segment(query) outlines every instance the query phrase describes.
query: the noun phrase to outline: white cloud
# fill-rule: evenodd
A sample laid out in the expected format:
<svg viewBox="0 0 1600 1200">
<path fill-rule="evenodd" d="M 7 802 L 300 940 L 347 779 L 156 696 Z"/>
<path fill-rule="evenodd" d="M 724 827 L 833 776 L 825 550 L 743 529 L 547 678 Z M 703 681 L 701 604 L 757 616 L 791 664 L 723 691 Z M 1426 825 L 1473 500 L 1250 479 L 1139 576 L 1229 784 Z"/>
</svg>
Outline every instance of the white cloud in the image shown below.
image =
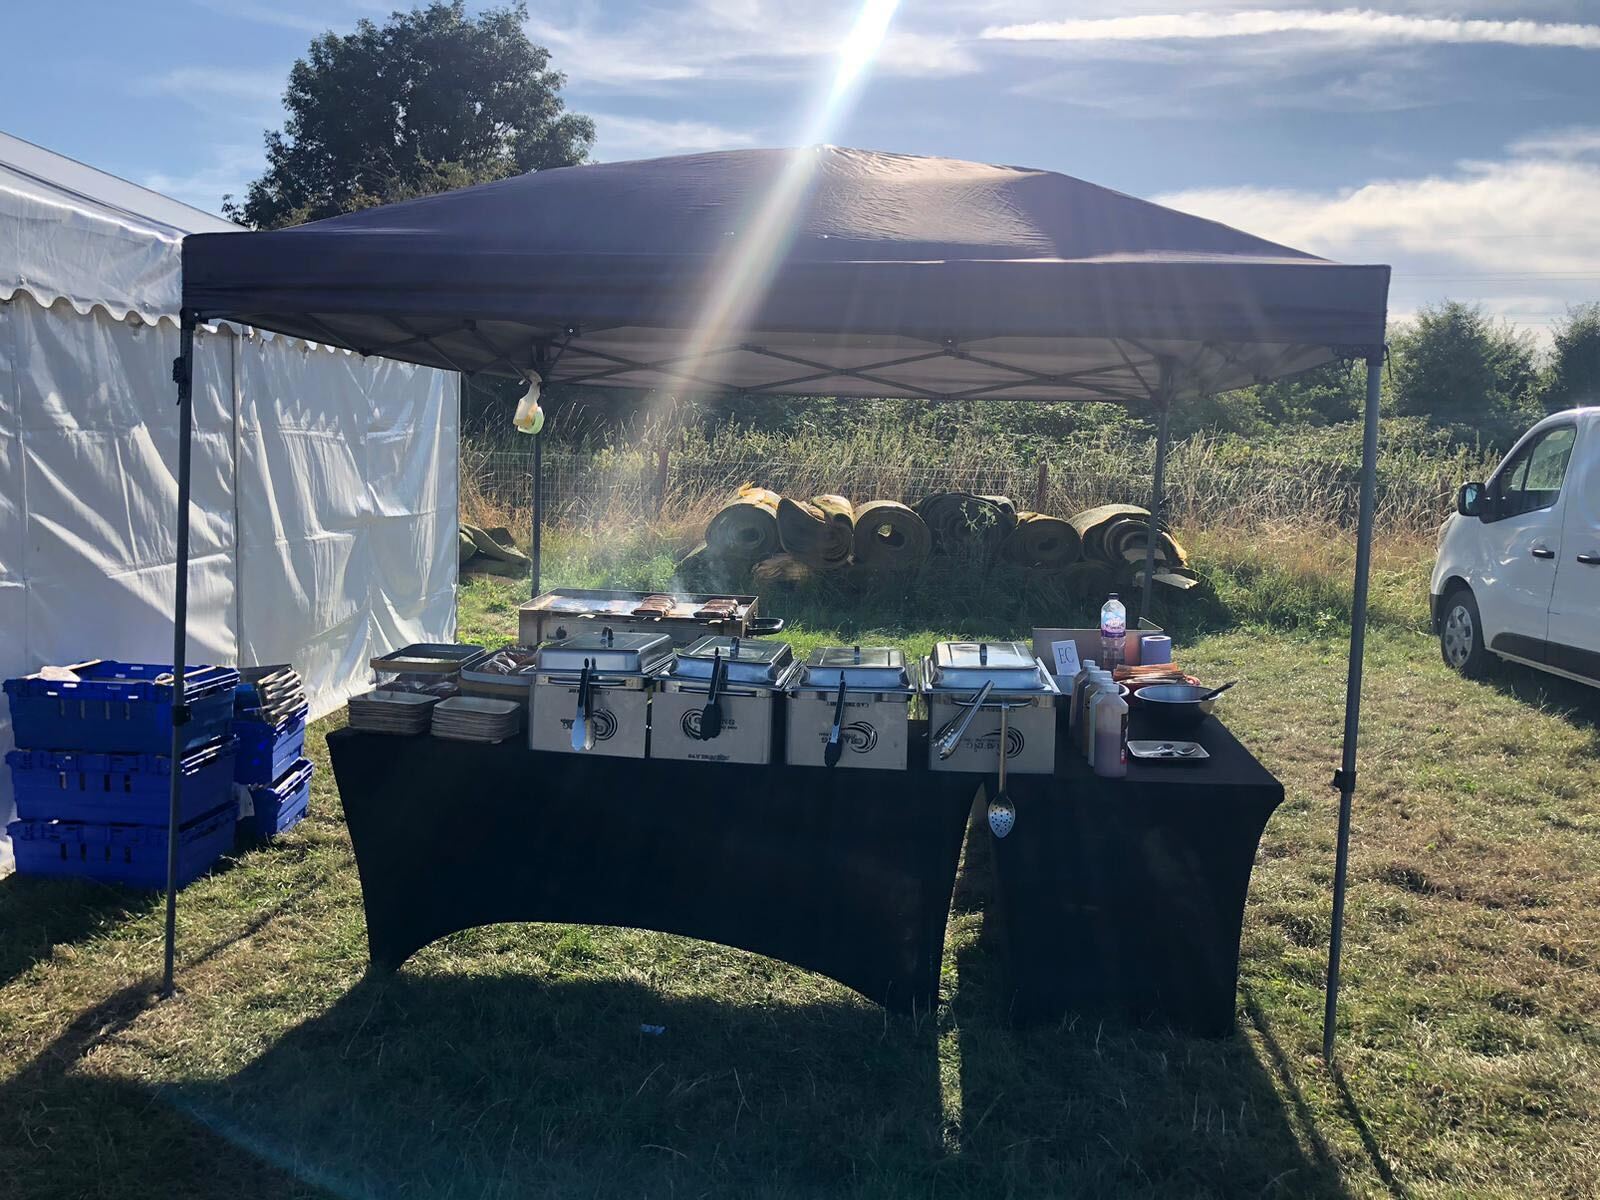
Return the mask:
<svg viewBox="0 0 1600 1200">
<path fill-rule="evenodd" d="M 1447 297 L 1472 298 L 1515 323 L 1541 331 L 1570 304 L 1600 297 L 1600 163 L 1554 158 L 1517 157 L 1501 161 L 1462 163 L 1451 173 L 1375 182 L 1333 193 L 1249 187 L 1184 190 L 1153 197 L 1157 203 L 1218 220 L 1280 242 L 1344 262 L 1388 262 L 1395 268 L 1390 307 L 1397 314 Z"/>
<path fill-rule="evenodd" d="M 709 123 L 690 120 L 666 120 L 594 113 L 593 117 L 597 127 L 596 157 L 603 161 L 610 161 L 731 149 L 752 145 L 755 139 L 752 134 Z"/>
<path fill-rule="evenodd" d="M 688 0 L 678 5 L 640 8 L 619 19 L 614 9 L 581 9 L 560 24 L 533 19 L 528 22 L 529 35 L 552 50 L 553 66 L 566 73 L 574 86 L 634 88 L 686 80 L 788 82 L 815 78 L 819 61 L 835 55 L 859 5 L 833 1 L 800 6 L 769 0 Z M 979 64 L 967 46 L 968 40 L 950 20 L 914 25 L 922 10 L 907 4 L 896 16 L 875 63 L 877 73 L 903 77 L 934 77 L 975 72 Z"/>
<path fill-rule="evenodd" d="M 1571 127 L 1528 136 L 1513 143 L 1510 150 L 1516 154 L 1531 157 L 1577 158 L 1600 153 L 1600 127 Z"/>
<path fill-rule="evenodd" d="M 988 26 L 980 35 L 987 40 L 1060 42 L 1224 39 L 1295 33 L 1332 35 L 1350 41 L 1387 43 L 1404 42 L 1506 45 L 1600 49 L 1600 25 L 1565 22 L 1447 18 L 1385 13 L 1367 9 L 1317 10 L 1288 10 L 1200 11 L 1116 17 L 1102 17 Z"/>
</svg>

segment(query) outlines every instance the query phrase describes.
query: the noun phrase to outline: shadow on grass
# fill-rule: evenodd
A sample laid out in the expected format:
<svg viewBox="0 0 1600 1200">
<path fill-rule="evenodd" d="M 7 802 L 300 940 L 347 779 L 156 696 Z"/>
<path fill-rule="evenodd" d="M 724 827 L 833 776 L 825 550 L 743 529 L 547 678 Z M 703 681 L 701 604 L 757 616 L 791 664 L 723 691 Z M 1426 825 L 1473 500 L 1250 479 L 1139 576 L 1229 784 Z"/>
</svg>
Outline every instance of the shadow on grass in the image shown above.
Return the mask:
<svg viewBox="0 0 1600 1200">
<path fill-rule="evenodd" d="M 1499 662 L 1492 669 L 1487 682 L 1504 695 L 1563 719 L 1575 727 L 1600 735 L 1600 689 L 1516 663 Z"/>
<path fill-rule="evenodd" d="M 53 953 L 57 946 L 84 942 L 130 919 L 144 914 L 161 902 L 161 893 L 137 891 L 86 880 L 43 878 L 14 874 L 0 882 L 0 982 L 1 987 Z"/>
<path fill-rule="evenodd" d="M 1262 1041 L 1280 1088 L 1289 1098 L 1304 1138 L 1309 1143 L 1318 1162 L 1332 1167 L 1333 1156 L 1316 1124 L 1315 1119 L 1291 1069 L 1288 1057 L 1272 1028 L 1257 998 L 1249 988 L 1244 988 L 1244 1003 L 1248 1019 Z M 1365 1118 L 1341 1070 L 1336 1063 L 1332 1075 L 1345 1115 L 1360 1139 L 1376 1174 L 1397 1200 L 1406 1200 L 1410 1193 L 1399 1180 Z"/>
<path fill-rule="evenodd" d="M 927 1193 L 948 1170 L 935 1032 L 853 1000 L 772 1007 L 665 996 L 648 987 L 620 980 L 551 982 L 523 976 L 422 975 L 408 972 L 364 980 L 327 1013 L 301 1026 L 224 1085 L 183 1085 L 172 1098 L 179 1108 L 259 1154 L 343 1194 L 472 1195 L 802 1195 Z"/>
<path fill-rule="evenodd" d="M 1008 1018 L 1003 954 L 1000 948 L 989 836 L 976 808 L 954 911 L 984 911 L 983 933 L 956 950 L 960 985 L 949 1014 L 959 1049 L 962 1120 L 956 1136 L 972 1194 L 1081 1195 L 1128 1197 L 1287 1197 L 1333 1200 L 1347 1196 L 1336 1163 L 1317 1134 L 1311 1112 L 1290 1087 L 1298 1107 L 1286 1110 L 1267 1064 L 1245 1038 L 1198 1039 L 1087 1016 L 1070 1016 L 1054 1027 L 1014 1028 Z"/>
<path fill-rule="evenodd" d="M 122 988 L 86 1010 L 29 1063 L 0 1083 L 0 1129 L 4 1129 L 5 1194 L 35 1199 L 104 1197 L 110 1200 L 208 1196 L 282 1200 L 326 1196 L 254 1155 L 236 1153 L 228 1141 L 164 1102 L 162 1089 L 81 1072 L 78 1067 L 101 1047 L 117 1041 L 159 999 L 157 981 L 153 978 Z M 215 942 L 182 964 L 187 970 L 201 964 L 259 930 L 291 906 L 298 896 L 290 896 L 253 917 L 241 930 Z M 98 886 L 102 900 L 122 902 L 101 915 L 101 926 L 131 915 L 130 900 L 148 909 L 160 901 L 160 893 L 139 893 Z M 34 903 L 70 903 L 78 881 L 22 880 L 21 895 L 34 894 Z"/>
<path fill-rule="evenodd" d="M 164 903 L 164 892 L 118 886 L 85 879 L 34 877 L 14 873 L 0 883 L 0 987 L 53 954 L 57 946 L 81 943 L 150 912 Z M 201 959 L 211 957 L 226 946 L 252 935 L 289 906 L 294 898 L 306 896 L 316 880 L 297 887 L 293 894 L 260 911 L 227 942 L 205 950 Z M 245 843 L 221 857 L 208 873 L 214 875 L 235 870 L 240 856 L 257 846 Z M 187 901 L 180 894 L 179 913 Z"/>
</svg>

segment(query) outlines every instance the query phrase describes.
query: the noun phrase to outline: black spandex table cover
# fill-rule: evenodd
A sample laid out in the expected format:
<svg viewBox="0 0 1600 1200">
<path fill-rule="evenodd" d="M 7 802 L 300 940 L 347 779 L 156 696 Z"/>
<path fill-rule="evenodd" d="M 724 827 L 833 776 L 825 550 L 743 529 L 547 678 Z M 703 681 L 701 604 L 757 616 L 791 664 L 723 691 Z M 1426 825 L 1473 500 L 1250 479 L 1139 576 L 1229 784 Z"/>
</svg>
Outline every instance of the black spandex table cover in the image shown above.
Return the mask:
<svg viewBox="0 0 1600 1200">
<path fill-rule="evenodd" d="M 1283 786 L 1212 716 L 1196 732 L 1182 735 L 1203 745 L 1211 756 L 1205 763 L 1147 765 L 1130 758 L 1127 778 L 1114 780 L 1096 776 L 1061 727 L 1055 777 L 1011 776 L 1007 791 L 1018 813 L 1008 838 L 992 840 L 999 905 L 996 914 L 1007 954 L 1012 1018 L 1019 1022 L 1060 1021 L 1072 1013 L 1106 1013 L 1204 1036 L 1224 1036 L 1234 1028 L 1239 946 L 1245 900 L 1255 853 L 1266 822 L 1283 799 Z M 1153 737 L 1137 711 L 1131 714 L 1130 738 Z"/>
<path fill-rule="evenodd" d="M 328 746 L 360 873 L 372 963 L 395 969 L 420 947 L 451 932 L 495 922 L 540 921 L 654 929 L 744 948 L 825 974 L 895 1011 L 927 1010 L 936 1002 L 948 908 L 967 817 L 979 779 L 971 775 L 692 763 L 535 752 L 516 742 L 492 746 L 342 730 L 329 735 Z M 913 744 L 912 756 L 920 764 L 927 751 Z"/>
</svg>

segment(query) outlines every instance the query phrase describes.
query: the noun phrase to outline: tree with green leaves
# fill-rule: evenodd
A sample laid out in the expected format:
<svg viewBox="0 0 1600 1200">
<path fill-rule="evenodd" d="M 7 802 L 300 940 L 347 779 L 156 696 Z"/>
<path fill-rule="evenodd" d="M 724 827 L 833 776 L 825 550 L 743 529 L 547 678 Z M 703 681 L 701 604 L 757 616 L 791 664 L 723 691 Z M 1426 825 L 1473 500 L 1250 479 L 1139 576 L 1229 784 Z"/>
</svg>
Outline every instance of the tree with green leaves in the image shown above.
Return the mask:
<svg viewBox="0 0 1600 1200">
<path fill-rule="evenodd" d="M 1531 337 L 1485 315 L 1480 307 L 1447 300 L 1439 305 L 1422 308 L 1411 322 L 1394 332 L 1390 340 L 1394 378 L 1392 413 L 1425 417 L 1434 425 L 1452 430 L 1459 440 L 1505 447 L 1543 412 L 1538 400 L 1538 376 Z"/>
<path fill-rule="evenodd" d="M 223 211 L 232 219 L 257 228 L 277 228 L 375 205 L 584 161 L 593 143 L 595 126 L 590 118 L 565 112 L 560 92 L 566 77 L 549 67 L 549 52 L 526 36 L 527 9 L 522 1 L 469 16 L 462 0 L 395 13 L 381 26 L 363 18 L 350 35 L 327 33 L 315 39 L 291 69 L 283 101 L 289 113 L 283 129 L 266 133 L 267 171 L 250 186 L 241 205 L 226 198 Z"/>
<path fill-rule="evenodd" d="M 1592 302 L 1569 308 L 1565 318 L 1553 330 L 1553 353 L 1542 396 L 1546 411 L 1554 412 L 1580 406 L 1600 404 L 1600 303 Z"/>
</svg>

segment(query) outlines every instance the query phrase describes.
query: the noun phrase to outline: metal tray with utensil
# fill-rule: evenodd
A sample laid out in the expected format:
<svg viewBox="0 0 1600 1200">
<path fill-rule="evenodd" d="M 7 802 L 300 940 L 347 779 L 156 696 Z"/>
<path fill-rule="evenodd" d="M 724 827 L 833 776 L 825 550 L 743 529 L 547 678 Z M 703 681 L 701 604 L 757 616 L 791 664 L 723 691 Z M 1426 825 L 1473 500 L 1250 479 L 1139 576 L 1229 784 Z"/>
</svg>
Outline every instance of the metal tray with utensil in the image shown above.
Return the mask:
<svg viewBox="0 0 1600 1200">
<path fill-rule="evenodd" d="M 732 637 L 707 637 L 680 652 L 672 669 L 658 677 L 652 712 L 651 757 L 684 760 L 765 764 L 772 761 L 777 707 L 796 670 L 791 647 L 783 642 Z"/>
<path fill-rule="evenodd" d="M 1053 774 L 1055 754 L 1055 710 L 1062 694 L 1044 665 L 1023 642 L 949 642 L 936 645 L 934 653 L 923 661 L 924 694 L 929 706 L 930 737 L 929 766 L 933 770 L 990 773 L 997 769 L 1003 746 L 1010 772 L 1020 774 Z"/>
<path fill-rule="evenodd" d="M 786 761 L 792 765 L 889 769 L 902 770 L 907 768 L 910 702 L 917 694 L 917 669 L 896 647 L 818 647 L 797 671 L 786 702 L 787 742 Z"/>
<path fill-rule="evenodd" d="M 532 749 L 637 758 L 645 757 L 648 737 L 650 700 L 656 674 L 669 666 L 673 659 L 672 642 L 666 634 L 614 630 L 608 627 L 539 648 L 537 653 L 528 740 Z"/>
</svg>

